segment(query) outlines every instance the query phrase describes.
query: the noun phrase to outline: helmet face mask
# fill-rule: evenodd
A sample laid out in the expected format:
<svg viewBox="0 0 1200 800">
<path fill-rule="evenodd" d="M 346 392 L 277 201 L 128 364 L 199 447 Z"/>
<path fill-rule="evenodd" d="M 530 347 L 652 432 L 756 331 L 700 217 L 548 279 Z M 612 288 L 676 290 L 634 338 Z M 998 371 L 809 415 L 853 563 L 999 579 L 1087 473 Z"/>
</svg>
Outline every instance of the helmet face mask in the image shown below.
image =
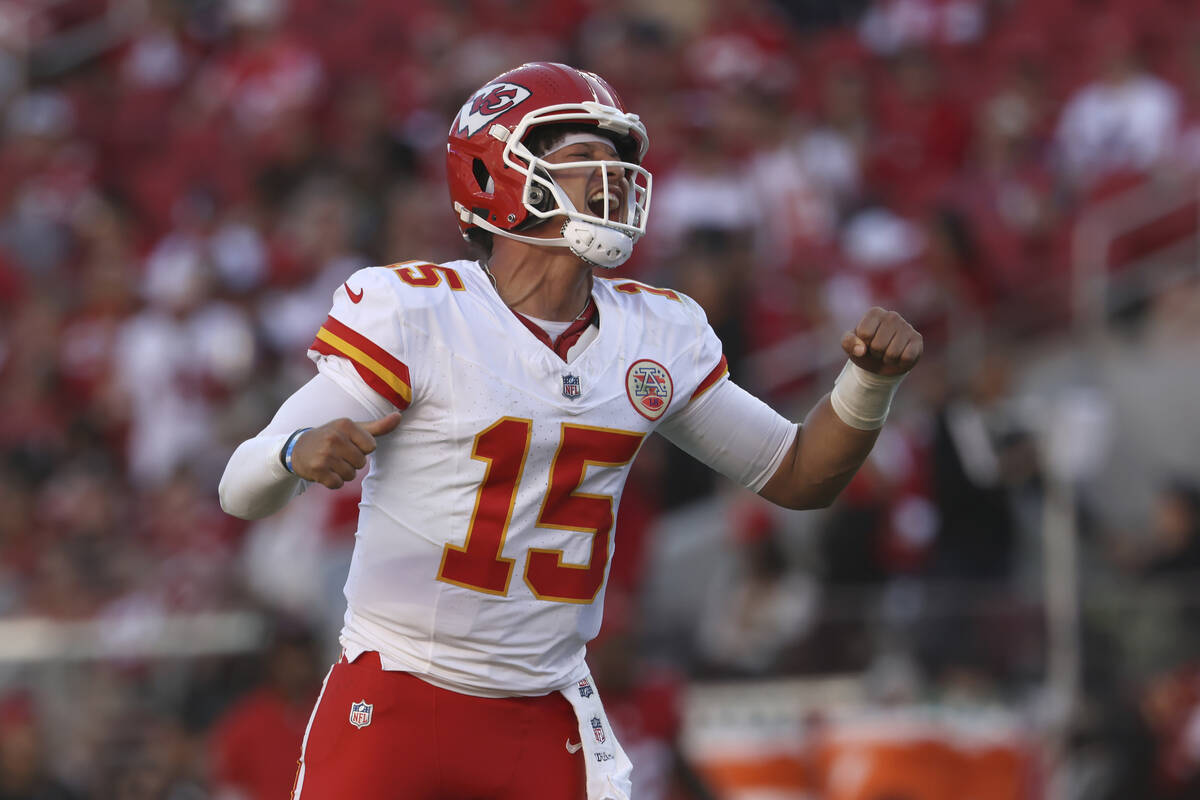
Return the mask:
<svg viewBox="0 0 1200 800">
<path fill-rule="evenodd" d="M 528 147 L 513 136 L 504 150 L 504 162 L 524 177 L 522 203 L 533 222 L 564 215 L 567 219 L 608 226 L 620 231 L 636 240 L 644 235 L 652 177 L 649 172 L 638 164 L 616 159 L 582 161 L 574 160 L 564 163 L 552 162 L 533 154 Z M 591 172 L 600 174 L 604 206 L 596 214 L 589 208 L 576 208 L 555 175 L 567 173 Z M 621 196 L 621 208 L 613 207 L 614 194 Z M 615 175 L 621 175 L 620 186 L 613 186 Z"/>
<path fill-rule="evenodd" d="M 652 176 L 639 163 L 649 145 L 645 129 L 636 115 L 625 112 L 614 91 L 600 77 L 559 64 L 530 63 L 497 77 L 475 93 L 461 109 L 451 128 L 447 148 L 447 168 L 451 197 L 465 237 L 473 227 L 539 246 L 567 246 L 579 257 L 598 266 L 615 267 L 627 259 L 635 242 L 645 233 L 651 194 Z M 530 133 L 549 125 L 593 132 L 610 141 L 621 155 L 613 159 L 553 163 L 526 146 Z M 594 170 L 602 176 L 603 208 L 576 208 L 555 177 L 565 171 Z M 518 233 L 553 217 L 564 217 L 560 238 L 537 238 Z M 621 208 L 610 206 L 619 196 Z"/>
</svg>

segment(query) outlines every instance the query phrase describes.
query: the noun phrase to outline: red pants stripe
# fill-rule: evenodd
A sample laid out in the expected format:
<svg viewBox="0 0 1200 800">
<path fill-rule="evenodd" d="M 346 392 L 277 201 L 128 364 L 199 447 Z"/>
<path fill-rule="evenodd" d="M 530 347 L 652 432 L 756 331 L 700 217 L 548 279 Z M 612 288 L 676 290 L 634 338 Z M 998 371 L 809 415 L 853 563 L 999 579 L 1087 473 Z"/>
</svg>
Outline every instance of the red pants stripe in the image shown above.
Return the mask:
<svg viewBox="0 0 1200 800">
<path fill-rule="evenodd" d="M 579 744 L 579 727 L 569 702 L 557 692 L 538 697 L 482 698 L 437 688 L 408 673 L 382 671 L 377 653 L 365 653 L 353 663 L 340 662 L 332 668 L 316 704 L 305 739 L 293 800 L 550 800 L 583 800 L 587 797 L 583 752 L 567 748 Z"/>
</svg>

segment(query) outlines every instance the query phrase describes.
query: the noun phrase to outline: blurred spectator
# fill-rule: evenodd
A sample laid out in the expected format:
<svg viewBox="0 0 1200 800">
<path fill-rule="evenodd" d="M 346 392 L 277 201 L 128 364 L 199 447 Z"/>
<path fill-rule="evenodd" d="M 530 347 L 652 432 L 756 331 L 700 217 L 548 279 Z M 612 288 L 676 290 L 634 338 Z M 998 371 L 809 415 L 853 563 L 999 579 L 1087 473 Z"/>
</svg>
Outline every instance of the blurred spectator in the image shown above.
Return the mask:
<svg viewBox="0 0 1200 800">
<path fill-rule="evenodd" d="M 355 271 L 370 264 L 357 249 L 354 239 L 355 207 L 344 183 L 334 176 L 319 175 L 306 180 L 291 198 L 281 222 L 285 257 L 290 270 L 263 297 L 259 309 L 259 326 L 272 349 L 289 357 L 299 365 L 316 329 L 327 314 L 333 291 Z"/>
<path fill-rule="evenodd" d="M 1200 486 L 1184 479 L 1177 479 L 1168 483 L 1159 493 L 1153 512 L 1146 551 L 1139 564 L 1139 571 L 1145 576 L 1200 576 Z"/>
<path fill-rule="evenodd" d="M 102 743 L 103 762 L 107 768 L 107 776 L 95 794 L 117 800 L 201 800 L 207 796 L 202 786 L 203 777 L 191 739 L 176 719 L 159 711 L 139 709 L 116 719 L 116 733 Z"/>
<path fill-rule="evenodd" d="M 712 796 L 681 750 L 682 707 L 685 676 L 671 667 L 642 660 L 636 640 L 636 626 L 630 616 L 633 612 L 629 596 L 609 591 L 606 603 L 604 626 L 598 636 L 589 646 L 588 663 L 595 684 L 601 687 L 607 716 L 631 761 L 639 800 L 709 800 Z"/>
<path fill-rule="evenodd" d="M 0 6 L 0 109 L 4 108 L 8 101 L 17 91 L 24 79 L 24 65 L 21 60 L 26 54 L 19 51 L 23 44 L 14 33 L 21 22 L 17 20 L 26 12 L 11 4 Z"/>
<path fill-rule="evenodd" d="M 140 548 L 145 559 L 155 565 L 152 569 L 144 563 L 129 577 L 144 601 L 163 611 L 194 611 L 226 608 L 241 599 L 237 590 L 236 577 L 229 568 L 237 551 L 239 526 L 214 508 L 206 484 L 191 471 L 181 470 L 143 494 L 139 517 Z"/>
<path fill-rule="evenodd" d="M 263 656 L 262 684 L 236 701 L 214 724 L 211 740 L 212 800 L 275 800 L 286 796 L 293 785 L 302 743 L 313 703 L 320 687 L 317 644 L 310 631 L 296 624 L 284 621 L 280 623 Z"/>
<path fill-rule="evenodd" d="M 1176 159 L 1187 169 L 1193 171 L 1200 168 L 1200 35 L 1192 34 L 1184 38 L 1180 50 L 1182 76 L 1181 95 L 1181 130 L 1177 145 Z"/>
<path fill-rule="evenodd" d="M 46 482 L 38 495 L 39 525 L 43 536 L 54 542 L 54 546 L 41 549 L 39 569 L 41 579 L 32 584 L 29 597 L 34 610 L 42 614 L 68 619 L 86 618 L 95 612 L 100 605 L 122 595 L 131 588 L 120 568 L 122 557 L 130 540 L 121 534 L 132 527 L 132 513 L 124 487 L 114 474 L 103 470 L 103 462 L 92 463 L 82 459 L 59 468 L 53 481 Z"/>
<path fill-rule="evenodd" d="M 1018 540 L 1005 481 L 1003 447 L 1014 422 L 1006 405 L 1012 366 L 1001 354 L 993 354 L 979 365 L 974 375 L 965 376 L 967 387 L 947 398 L 937 414 L 931 447 L 933 499 L 938 511 L 939 525 L 932 568 L 940 577 L 976 580 L 1006 580 L 1012 573 Z"/>
<path fill-rule="evenodd" d="M 750 87 L 771 92 L 789 88 L 793 78 L 788 59 L 790 32 L 778 4 L 763 0 L 728 0 L 710 5 L 706 29 L 693 38 L 686 54 L 689 70 L 701 85 L 737 92 Z"/>
<path fill-rule="evenodd" d="M 754 333 L 752 327 L 757 321 L 753 307 L 753 285 L 752 247 L 749 232 L 720 229 L 695 228 L 689 229 L 669 283 L 691 297 L 704 309 L 710 324 L 722 341 L 730 373 L 738 376 L 743 385 L 753 385 L 754 378 L 744 374 L 745 359 Z M 666 451 L 660 489 L 662 509 L 669 510 L 711 495 L 720 476 L 678 448 L 670 447 Z"/>
<path fill-rule="evenodd" d="M 814 625 L 820 589 L 814 578 L 790 566 L 780 541 L 782 532 L 769 513 L 756 507 L 745 511 L 746 518 L 737 532 L 737 559 L 710 587 L 710 602 L 701 615 L 697 646 L 706 669 L 714 675 L 762 675 L 785 667 L 785 654 L 801 642 Z"/>
<path fill-rule="evenodd" d="M 22 606 L 28 590 L 27 583 L 37 557 L 38 547 L 33 511 L 34 497 L 27 477 L 9 468 L 4 468 L 0 473 L 0 507 L 5 508 L 5 513 L 0 515 L 0 617 L 12 614 Z"/>
<path fill-rule="evenodd" d="M 63 317 L 57 339 L 58 393 L 65 411 L 76 418 L 79 426 L 98 440 L 94 446 L 109 448 L 119 439 L 127 419 L 127 410 L 114 380 L 116 342 L 121 327 L 138 306 L 134 268 L 134 246 L 128 221 L 113 204 L 99 199 L 82 211 L 76 221 L 77 261 L 69 270 L 74 285 L 69 307 Z"/>
<path fill-rule="evenodd" d="M 833 238 L 838 219 L 839 203 L 847 184 L 854 184 L 856 166 L 853 153 L 836 136 L 811 134 L 789 109 L 781 97 L 764 93 L 748 94 L 743 100 L 755 146 L 746 168 L 748 187 L 756 200 L 761 216 L 757 250 L 763 272 L 773 272 L 792 263 L 806 246 L 825 245 Z"/>
<path fill-rule="evenodd" d="M 885 55 L 890 55 L 906 47 L 916 45 L 932 45 L 963 46 L 979 40 L 985 32 L 987 26 L 988 4 L 982 0 L 874 0 L 860 23 L 859 31 L 863 40 L 873 51 Z"/>
<path fill-rule="evenodd" d="M 316 487 L 297 498 L 279 513 L 255 522 L 247 529 L 239 556 L 238 570 L 247 593 L 256 602 L 303 621 L 316 631 L 327 659 L 336 658 L 340 647 L 337 639 L 345 609 L 344 589 L 358 518 L 358 505 L 361 495 L 361 477 L 333 493 Z"/>
<path fill-rule="evenodd" d="M 1200 573 L 1200 491 L 1193 479 L 1178 477 L 1160 484 L 1144 526 L 1115 531 L 1107 542 L 1107 557 L 1134 580 L 1131 585 L 1116 584 L 1138 599 L 1134 607 L 1105 609 L 1105 616 L 1098 616 L 1096 621 L 1110 629 L 1127 626 L 1130 630 L 1116 632 L 1116 637 L 1128 669 L 1141 674 L 1154 673 L 1181 662 L 1200 658 L 1200 645 L 1190 634 L 1200 623 L 1200 608 L 1193 599 L 1192 587 Z"/>
<path fill-rule="evenodd" d="M 1141 706 L 1141 697 L 1128 698 L 1129 690 L 1108 690 L 1109 696 L 1104 703 L 1088 703 L 1073 723 L 1069 740 L 1066 772 L 1074 796 L 1089 800 L 1124 800 L 1131 797 L 1164 800 L 1156 787 L 1157 745 L 1148 714 Z"/>
<path fill-rule="evenodd" d="M 1183 800 L 1197 796 L 1200 791 L 1200 665 L 1191 662 L 1157 676 L 1148 684 L 1141 699 L 1140 709 L 1159 745 L 1151 788 L 1155 800 Z"/>
<path fill-rule="evenodd" d="M 140 30 L 136 31 L 120 55 L 118 90 L 109 90 L 109 107 L 104 110 L 106 143 L 113 149 L 114 160 L 122 165 L 135 164 L 149 153 L 161 149 L 169 134 L 174 107 L 196 68 L 195 52 L 191 50 L 184 34 L 184 11 L 168 0 L 156 0 L 148 4 L 148 17 Z"/>
<path fill-rule="evenodd" d="M 128 457 L 131 477 L 141 485 L 159 485 L 184 465 L 204 469 L 214 437 L 215 406 L 229 386 L 236 385 L 254 368 L 254 330 L 244 310 L 217 298 L 217 276 L 211 255 L 202 237 L 210 235 L 214 210 L 209 197 L 195 193 L 179 203 L 177 230 L 163 239 L 148 256 L 142 290 L 148 305 L 121 325 L 114 350 L 118 387 L 128 399 L 130 427 Z"/>
<path fill-rule="evenodd" d="M 900 208 L 902 212 L 924 209 L 964 163 L 972 137 L 972 121 L 964 103 L 947 84 L 946 76 L 929 51 L 913 48 L 898 54 L 891 66 L 891 81 L 883 85 L 879 105 L 878 124 L 867 166 L 869 176 L 888 204 Z"/>
<path fill-rule="evenodd" d="M 1062 253 L 1053 249 L 1060 244 L 1053 175 L 1046 160 L 1047 90 L 1045 73 L 1032 61 L 1019 62 L 1000 89 L 977 109 L 976 136 L 967 162 L 943 195 L 942 221 L 958 218 L 962 227 L 979 243 L 974 247 L 970 296 L 990 308 L 1011 309 L 1017 305 L 1032 318 L 1038 310 L 1062 314 L 1062 306 L 1047 308 L 1049 298 L 1062 297 L 1064 290 L 1046 270 Z"/>
<path fill-rule="evenodd" d="M 65 93 L 51 88 L 21 94 L 12 100 L 5 115 L 4 146 L 0 153 L 0 207 L 6 214 L 0 221 L 0 245 L 28 270 L 43 276 L 62 265 L 72 252 L 71 224 L 79 206 L 92 196 L 95 165 L 92 144 L 76 138 L 76 115 L 71 101 Z"/>
<path fill-rule="evenodd" d="M 179 33 L 180 16 L 168 1 L 157 0 L 149 4 L 150 17 L 135 34 L 127 47 L 122 63 L 122 76 L 133 86 L 146 91 L 169 89 L 184 83 L 192 66 Z"/>
<path fill-rule="evenodd" d="M 46 766 L 46 751 L 38 731 L 31 697 L 21 693 L 10 693 L 0 699 L 0 800 L 73 800 L 79 796 L 50 775 Z"/>
<path fill-rule="evenodd" d="M 653 198 L 655 224 L 646 238 L 660 255 L 678 251 L 688 232 L 699 228 L 731 232 L 755 229 L 760 221 L 758 200 L 744 175 L 724 150 L 723 145 L 711 129 L 711 115 L 717 113 L 721 99 L 710 96 L 697 96 L 692 102 L 697 108 L 688 119 L 692 127 L 681 141 L 683 147 L 678 166 L 655 183 Z"/>
<path fill-rule="evenodd" d="M 442 257 L 456 253 L 462 239 L 452 219 L 447 220 L 440 207 L 428 199 L 433 190 L 427 183 L 403 181 L 394 185 L 386 195 L 380 249 L 385 263 L 403 254 L 412 254 L 436 262 Z"/>
<path fill-rule="evenodd" d="M 809 155 L 804 160 L 823 185 L 837 196 L 839 209 L 843 209 L 857 197 L 862 188 L 861 181 L 862 160 L 873 133 L 874 119 L 871 107 L 868 78 L 852 57 L 833 55 L 833 61 L 820 84 L 815 127 L 806 139 L 805 150 Z"/>
<path fill-rule="evenodd" d="M 1103 19 L 1094 23 L 1091 30 L 1093 54 L 1097 62 L 1099 77 L 1076 91 L 1063 108 L 1056 135 L 1066 175 L 1077 184 L 1087 188 L 1104 177 L 1123 170 L 1147 171 L 1170 155 L 1179 131 L 1180 99 L 1176 89 L 1146 70 L 1139 59 L 1127 23 L 1118 19 Z"/>
<path fill-rule="evenodd" d="M 218 113 L 227 114 L 253 144 L 269 149 L 271 137 L 285 134 L 285 128 L 317 101 L 324 77 L 320 58 L 307 47 L 287 35 L 283 27 L 287 10 L 287 0 L 231 0 L 226 6 L 234 36 L 232 46 L 201 75 L 199 90 L 203 102 Z"/>
<path fill-rule="evenodd" d="M 897 579 L 921 574 L 928 569 L 940 519 L 930 496 L 927 456 L 917 438 L 899 425 L 883 430 L 869 459 L 841 498 L 820 523 L 818 542 L 824 581 L 830 588 L 850 590 L 845 596 L 854 596 L 854 591 L 886 586 Z"/>
<path fill-rule="evenodd" d="M 839 259 L 822 286 L 823 302 L 834 330 L 849 330 L 856 322 L 855 309 L 877 305 L 903 307 L 910 316 L 918 320 L 921 307 L 927 304 L 933 288 L 932 277 L 921 259 L 929 245 L 926 234 L 916 219 L 893 207 L 869 201 L 848 214 L 839 233 Z"/>
</svg>

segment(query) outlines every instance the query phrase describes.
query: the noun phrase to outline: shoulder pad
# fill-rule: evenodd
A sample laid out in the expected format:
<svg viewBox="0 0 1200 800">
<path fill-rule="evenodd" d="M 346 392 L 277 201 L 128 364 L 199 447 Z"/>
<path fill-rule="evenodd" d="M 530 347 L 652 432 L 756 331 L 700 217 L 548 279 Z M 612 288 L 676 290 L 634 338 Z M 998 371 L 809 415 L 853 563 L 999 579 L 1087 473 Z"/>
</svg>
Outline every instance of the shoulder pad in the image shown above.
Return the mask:
<svg viewBox="0 0 1200 800">
<path fill-rule="evenodd" d="M 656 287 L 630 279 L 612 279 L 598 278 L 610 287 L 614 295 L 640 307 L 647 313 L 666 320 L 685 325 L 707 325 L 707 319 L 703 309 L 692 298 L 678 290 Z"/>
<path fill-rule="evenodd" d="M 422 261 L 407 261 L 389 265 L 360 270 L 350 277 L 342 287 L 353 303 L 361 303 L 364 295 L 373 291 L 382 292 L 395 306 L 411 308 L 440 304 L 457 293 L 466 291 L 470 277 L 458 268 L 463 262 L 440 265 Z"/>
</svg>

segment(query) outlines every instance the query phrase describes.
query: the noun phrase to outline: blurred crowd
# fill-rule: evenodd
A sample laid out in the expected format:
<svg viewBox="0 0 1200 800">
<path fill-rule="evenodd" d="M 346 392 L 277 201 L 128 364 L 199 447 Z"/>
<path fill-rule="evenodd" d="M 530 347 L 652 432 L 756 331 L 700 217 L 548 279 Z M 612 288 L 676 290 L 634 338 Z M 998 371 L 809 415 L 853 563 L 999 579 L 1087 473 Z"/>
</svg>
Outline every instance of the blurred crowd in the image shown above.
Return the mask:
<svg viewBox="0 0 1200 800">
<path fill-rule="evenodd" d="M 614 713 L 657 776 L 652 797 L 703 796 L 677 760 L 677 678 L 653 667 L 628 675 L 656 532 L 719 497 L 727 564 L 713 597 L 677 649 L 679 670 L 722 677 L 880 668 L 864 618 L 820 614 L 865 585 L 885 598 L 867 610 L 905 632 L 906 656 L 946 694 L 1037 681 L 1046 649 L 1038 610 L 1040 531 L 1049 469 L 1020 390 L 1027 347 L 1070 325 L 1072 230 L 1088 208 L 1133 187 L 1169 184 L 1200 170 L 1200 4 L 1189 0 L 612 0 L 56 0 L 0 0 L 0 616 L 107 620 L 252 607 L 283 619 L 264 654 L 177 666 L 109 662 L 67 681 L 18 663 L 0 674 L 0 798 L 265 798 L 287 790 L 245 758 L 258 725 L 300 735 L 337 627 L 358 499 L 352 490 L 308 493 L 277 517 L 251 526 L 221 514 L 214 487 L 227 458 L 313 370 L 304 354 L 337 286 L 356 268 L 411 259 L 446 261 L 464 254 L 443 181 L 445 131 L 464 99 L 488 78 L 526 60 L 558 60 L 601 72 L 648 125 L 654 189 L 650 231 L 621 273 L 686 290 L 706 308 L 737 380 L 794 412 L 830 379 L 840 333 L 874 303 L 898 309 L 927 334 L 931 355 L 867 468 L 828 515 L 815 515 L 805 553 L 785 541 L 793 522 L 728 497 L 718 479 L 665 445 L 647 451 L 622 505 L 610 626 L 597 649 L 612 673 Z M 1116 640 L 1130 618 L 1108 608 L 1084 643 L 1108 669 L 1089 686 L 1125 693 L 1077 724 L 1079 753 L 1126 753 L 1094 762 L 1130 783 L 1080 776 L 1078 798 L 1194 798 L 1200 765 L 1200 648 L 1165 626 L 1132 686 L 1120 685 Z M 1132 582 L 1200 573 L 1200 469 L 1185 463 L 1152 481 L 1140 506 L 1116 491 L 1077 505 L 1097 570 Z M 1200 291 L 1188 283 L 1136 305 L 1127 362 L 1146 365 L 1145 343 L 1196 341 Z M 1127 262 L 1195 229 L 1195 207 L 1116 247 Z M 964 615 L 913 624 L 914 605 L 939 606 L 938 587 L 968 580 L 978 587 Z M 1068 421 L 1095 433 L 1121 409 L 1079 396 Z M 1195 355 L 1171 351 L 1163 373 L 1194 376 Z M 1196 434 L 1175 429 L 1165 439 L 1187 445 Z"/>
</svg>

